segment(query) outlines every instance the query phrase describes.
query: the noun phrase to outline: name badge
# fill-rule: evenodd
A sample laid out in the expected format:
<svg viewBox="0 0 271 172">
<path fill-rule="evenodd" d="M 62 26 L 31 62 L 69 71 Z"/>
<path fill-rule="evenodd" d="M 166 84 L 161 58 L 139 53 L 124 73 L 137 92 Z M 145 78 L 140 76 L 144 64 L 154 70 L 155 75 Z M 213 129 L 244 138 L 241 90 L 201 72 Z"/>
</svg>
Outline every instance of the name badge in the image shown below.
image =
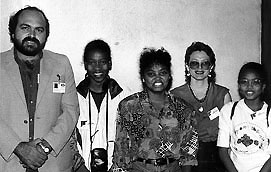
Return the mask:
<svg viewBox="0 0 271 172">
<path fill-rule="evenodd" d="M 220 113 L 219 109 L 216 107 L 214 108 L 208 112 L 209 118 L 211 120 L 216 119 L 214 118 L 219 117 Z"/>
<path fill-rule="evenodd" d="M 53 82 L 53 93 L 65 93 L 65 90 L 66 84 L 62 82 Z"/>
</svg>

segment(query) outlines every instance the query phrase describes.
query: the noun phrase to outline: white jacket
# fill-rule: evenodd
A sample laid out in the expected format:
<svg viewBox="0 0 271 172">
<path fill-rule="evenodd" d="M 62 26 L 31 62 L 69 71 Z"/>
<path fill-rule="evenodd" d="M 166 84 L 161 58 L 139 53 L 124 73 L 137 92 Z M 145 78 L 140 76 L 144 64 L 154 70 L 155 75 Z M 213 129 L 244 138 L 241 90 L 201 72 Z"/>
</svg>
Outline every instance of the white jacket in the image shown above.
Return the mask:
<svg viewBox="0 0 271 172">
<path fill-rule="evenodd" d="M 90 94 L 91 114 L 91 134 L 93 138 L 92 149 L 97 148 L 102 148 L 106 149 L 107 144 L 106 143 L 106 99 L 107 101 L 106 94 L 103 100 L 100 109 L 99 113 L 98 110 L 91 94 L 85 92 L 83 96 L 78 89 L 79 85 L 77 88 L 78 92 L 78 96 L 80 108 L 80 114 L 77 126 L 82 139 L 82 150 L 79 149 L 80 154 L 81 154 L 85 161 L 85 164 L 89 170 L 90 169 L 91 157 L 91 149 L 90 134 L 89 103 L 89 96 Z M 119 102 L 125 97 L 124 93 L 115 80 L 110 79 L 113 84 L 109 84 L 108 88 L 108 168 L 112 167 L 112 160 L 114 145 L 116 129 L 116 124 L 117 110 Z"/>
</svg>

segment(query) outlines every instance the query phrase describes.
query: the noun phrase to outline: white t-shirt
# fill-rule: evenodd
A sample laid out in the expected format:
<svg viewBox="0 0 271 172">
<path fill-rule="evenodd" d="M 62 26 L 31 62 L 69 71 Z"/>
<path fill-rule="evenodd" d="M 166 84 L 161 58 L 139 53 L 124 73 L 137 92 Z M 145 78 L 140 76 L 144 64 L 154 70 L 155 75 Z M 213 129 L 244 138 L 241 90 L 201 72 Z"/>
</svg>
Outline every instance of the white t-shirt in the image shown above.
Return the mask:
<svg viewBox="0 0 271 172">
<path fill-rule="evenodd" d="M 233 102 L 231 102 L 223 106 L 219 120 L 219 131 L 218 135 L 217 146 L 222 147 L 230 148 L 230 157 L 238 171 L 239 172 L 259 172 L 265 162 L 269 159 L 271 152 L 271 148 L 270 144 L 271 138 L 271 119 L 269 114 L 269 122 L 270 126 L 267 128 L 267 117 L 266 113 L 268 105 L 264 102 L 263 108 L 256 112 L 252 111 L 245 103 L 243 98 L 238 103 L 234 111 L 233 119 L 230 119 Z"/>
</svg>

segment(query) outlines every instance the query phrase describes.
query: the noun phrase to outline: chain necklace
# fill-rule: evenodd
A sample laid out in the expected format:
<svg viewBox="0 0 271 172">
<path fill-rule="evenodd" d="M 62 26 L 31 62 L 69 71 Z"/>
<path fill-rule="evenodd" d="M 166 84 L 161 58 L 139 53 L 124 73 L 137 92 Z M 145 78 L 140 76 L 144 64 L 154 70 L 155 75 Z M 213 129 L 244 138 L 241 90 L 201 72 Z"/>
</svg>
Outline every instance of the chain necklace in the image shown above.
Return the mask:
<svg viewBox="0 0 271 172">
<path fill-rule="evenodd" d="M 199 112 L 203 112 L 204 111 L 204 107 L 203 107 L 202 103 L 205 102 L 205 101 L 207 97 L 210 85 L 208 82 L 208 86 L 205 92 L 205 94 L 203 98 L 202 99 L 198 99 L 193 90 L 194 89 L 192 89 L 190 84 L 188 84 L 190 90 L 194 98 L 200 103 L 200 107 L 198 109 Z"/>
</svg>

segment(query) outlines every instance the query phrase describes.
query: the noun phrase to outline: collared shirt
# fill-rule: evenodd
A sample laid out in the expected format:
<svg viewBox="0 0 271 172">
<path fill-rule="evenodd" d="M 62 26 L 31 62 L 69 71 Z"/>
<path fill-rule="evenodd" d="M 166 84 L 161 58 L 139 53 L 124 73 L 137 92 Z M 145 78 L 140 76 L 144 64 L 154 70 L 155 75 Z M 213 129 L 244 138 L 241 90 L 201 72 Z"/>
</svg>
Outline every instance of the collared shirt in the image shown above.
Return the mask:
<svg viewBox="0 0 271 172">
<path fill-rule="evenodd" d="M 40 58 L 37 60 L 32 64 L 23 61 L 19 59 L 16 50 L 14 50 L 14 57 L 19 67 L 21 77 L 23 85 L 24 92 L 27 106 L 29 114 L 29 121 L 25 120 L 24 123 L 29 123 L 29 141 L 32 141 L 34 137 L 34 119 L 36 107 L 36 103 L 37 97 L 38 87 L 40 68 Z"/>
<path fill-rule="evenodd" d="M 147 92 L 143 91 L 143 92 L 136 93 L 122 100 L 119 105 L 117 126 L 116 143 L 115 141 L 116 146 L 114 150 L 114 166 L 126 169 L 128 169 L 131 163 L 139 158 L 146 159 L 173 158 L 179 161 L 180 165 L 196 165 L 196 154 L 198 147 L 198 140 L 197 133 L 195 130 L 196 123 L 195 114 L 193 108 L 184 101 L 183 99 L 175 97 L 169 93 L 168 95 L 169 103 L 165 104 L 161 111 L 157 112 L 150 102 L 148 96 Z"/>
</svg>

